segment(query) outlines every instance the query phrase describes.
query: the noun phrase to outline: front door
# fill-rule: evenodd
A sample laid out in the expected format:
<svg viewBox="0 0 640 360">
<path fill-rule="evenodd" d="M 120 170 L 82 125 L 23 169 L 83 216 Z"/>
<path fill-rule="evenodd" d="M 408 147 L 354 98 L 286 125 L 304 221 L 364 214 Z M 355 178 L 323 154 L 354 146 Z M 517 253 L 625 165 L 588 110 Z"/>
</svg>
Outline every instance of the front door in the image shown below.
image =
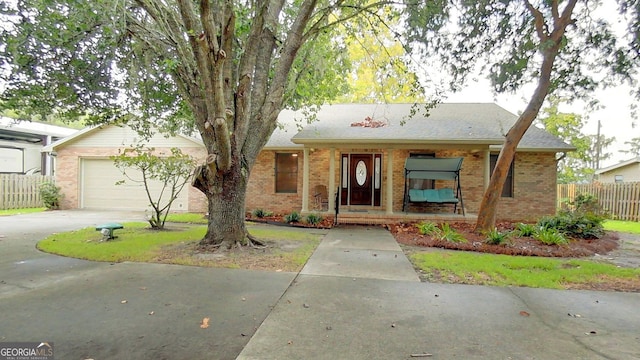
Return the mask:
<svg viewBox="0 0 640 360">
<path fill-rule="evenodd" d="M 372 154 L 352 154 L 350 161 L 350 169 L 349 173 L 350 179 L 350 205 L 372 205 L 372 183 Z"/>
</svg>

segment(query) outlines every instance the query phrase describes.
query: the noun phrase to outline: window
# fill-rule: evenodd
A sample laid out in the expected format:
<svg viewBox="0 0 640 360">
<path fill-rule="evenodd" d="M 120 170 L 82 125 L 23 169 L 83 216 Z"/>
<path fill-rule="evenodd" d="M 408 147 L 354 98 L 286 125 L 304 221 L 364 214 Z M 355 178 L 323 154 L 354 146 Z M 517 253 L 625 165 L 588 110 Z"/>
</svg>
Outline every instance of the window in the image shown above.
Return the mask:
<svg viewBox="0 0 640 360">
<path fill-rule="evenodd" d="M 514 186 L 513 171 L 514 163 L 512 162 L 509 168 L 507 176 L 505 183 L 503 187 L 501 197 L 513 197 L 513 190 Z M 491 173 L 492 175 L 498 158 L 498 154 L 490 154 L 490 165 Z"/>
<path fill-rule="evenodd" d="M 429 179 L 409 179 L 409 185 L 410 189 L 435 189 L 435 180 Z M 435 153 L 411 153 L 409 158 L 435 158 Z"/>
<path fill-rule="evenodd" d="M 623 175 L 615 175 L 614 178 L 615 183 L 622 183 L 623 181 Z"/>
<path fill-rule="evenodd" d="M 298 154 L 294 153 L 276 153 L 275 181 L 276 185 L 276 193 L 297 193 L 298 164 Z"/>
</svg>

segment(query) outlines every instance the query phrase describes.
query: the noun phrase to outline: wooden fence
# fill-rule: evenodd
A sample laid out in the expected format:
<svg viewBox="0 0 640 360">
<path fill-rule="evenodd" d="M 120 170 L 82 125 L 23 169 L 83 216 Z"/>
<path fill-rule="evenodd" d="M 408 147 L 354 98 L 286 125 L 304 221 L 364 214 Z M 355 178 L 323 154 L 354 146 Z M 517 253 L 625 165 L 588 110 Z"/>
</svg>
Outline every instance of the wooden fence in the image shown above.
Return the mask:
<svg viewBox="0 0 640 360">
<path fill-rule="evenodd" d="M 589 194 L 595 196 L 598 200 L 601 207 L 611 215 L 613 219 L 628 221 L 640 221 L 640 182 L 631 182 L 627 183 L 602 183 L 580 184 L 558 184 L 557 191 L 558 208 L 562 208 L 566 203 L 574 200 L 577 194 Z"/>
<path fill-rule="evenodd" d="M 6 174 L 0 174 L 0 210 L 41 207 L 44 207 L 39 190 L 41 184 L 47 182 L 54 182 L 54 178 L 50 176 L 32 175 Z"/>
</svg>

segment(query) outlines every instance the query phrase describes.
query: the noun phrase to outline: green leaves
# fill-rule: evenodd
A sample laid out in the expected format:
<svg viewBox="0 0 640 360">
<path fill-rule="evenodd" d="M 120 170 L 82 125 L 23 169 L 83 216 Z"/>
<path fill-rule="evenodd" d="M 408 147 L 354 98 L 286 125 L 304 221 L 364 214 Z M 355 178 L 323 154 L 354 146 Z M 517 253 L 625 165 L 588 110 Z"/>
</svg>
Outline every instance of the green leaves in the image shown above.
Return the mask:
<svg viewBox="0 0 640 360">
<path fill-rule="evenodd" d="M 170 154 L 159 152 L 152 148 L 139 147 L 124 150 L 120 155 L 111 157 L 116 167 L 120 169 L 125 177 L 131 181 L 143 184 L 153 213 L 149 219 L 150 225 L 154 228 L 163 228 L 167 216 L 173 203 L 190 179 L 190 175 L 196 164 L 194 159 L 175 148 L 170 149 Z M 160 181 L 161 187 L 160 192 L 151 192 L 151 180 Z M 124 184 L 126 180 L 119 180 L 116 185 Z"/>
<path fill-rule="evenodd" d="M 489 0 L 475 1 L 445 1 L 429 2 L 430 6 L 422 8 L 422 2 L 404 0 L 407 7 L 407 22 L 406 37 L 415 45 L 411 47 L 414 53 L 438 57 L 443 67 L 452 75 L 451 88 L 457 88 L 471 74 L 477 71 L 487 74 L 497 92 L 510 92 L 537 81 L 541 64 L 541 56 L 557 47 L 559 52 L 555 61 L 550 92 L 557 92 L 566 98 L 586 98 L 595 87 L 619 84 L 620 80 L 637 81 L 632 69 L 637 69 L 640 64 L 637 48 L 640 25 L 637 7 L 623 3 L 619 11 L 627 14 L 626 18 L 617 17 L 617 22 L 627 20 L 629 38 L 616 29 L 608 17 L 612 4 L 596 4 L 578 0 L 571 17 L 570 23 L 563 32 L 559 32 L 559 18 L 553 18 L 554 11 L 561 15 L 570 2 L 534 2 L 530 9 L 522 1 Z"/>
</svg>

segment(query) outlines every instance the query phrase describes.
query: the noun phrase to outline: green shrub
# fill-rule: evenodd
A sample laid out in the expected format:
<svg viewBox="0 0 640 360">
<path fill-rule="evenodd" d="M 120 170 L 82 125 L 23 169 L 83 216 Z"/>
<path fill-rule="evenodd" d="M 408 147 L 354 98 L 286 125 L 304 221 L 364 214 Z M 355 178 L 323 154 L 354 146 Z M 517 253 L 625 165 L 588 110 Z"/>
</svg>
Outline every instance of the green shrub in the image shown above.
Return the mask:
<svg viewBox="0 0 640 360">
<path fill-rule="evenodd" d="M 444 222 L 441 226 L 441 230 L 439 234 L 439 238 L 442 240 L 445 240 L 449 242 L 460 243 L 466 243 L 467 241 L 462 234 L 459 233 L 454 230 L 456 229 L 451 228 L 449 224 Z"/>
<path fill-rule="evenodd" d="M 535 233 L 534 238 L 540 241 L 545 244 L 550 245 L 563 245 L 568 244 L 568 240 L 562 233 L 557 230 L 553 228 L 542 228 Z"/>
<path fill-rule="evenodd" d="M 536 231 L 536 226 L 532 224 L 518 223 L 516 226 L 516 232 L 517 236 L 522 237 L 529 237 L 534 235 Z"/>
<path fill-rule="evenodd" d="M 256 218 L 262 218 L 270 216 L 273 214 L 272 212 L 268 211 L 258 208 L 259 209 L 255 209 L 252 213 Z"/>
<path fill-rule="evenodd" d="M 557 215 L 544 217 L 538 221 L 538 226 L 544 229 L 555 229 L 569 236 L 582 238 L 586 239 L 591 238 L 598 238 L 604 233 L 603 224 L 605 217 L 589 212 L 584 213 L 573 211 L 562 211 Z"/>
<path fill-rule="evenodd" d="M 416 225 L 420 234 L 423 235 L 428 235 L 430 236 L 439 234 L 440 230 L 435 223 L 431 222 L 424 222 L 424 221 L 417 224 Z"/>
<path fill-rule="evenodd" d="M 46 182 L 41 184 L 39 189 L 40 195 L 46 208 L 51 209 L 55 209 L 59 208 L 60 201 L 62 197 L 62 195 L 60 191 L 61 189 L 53 183 L 49 182 Z"/>
<path fill-rule="evenodd" d="M 599 238 L 604 232 L 603 223 L 608 217 L 599 204 L 598 200 L 595 196 L 588 194 L 578 194 L 570 205 L 568 210 L 560 210 L 556 216 L 542 218 L 538 224 L 544 228 L 552 228 L 556 229 L 570 237 L 589 238 Z"/>
<path fill-rule="evenodd" d="M 505 232 L 501 232 L 496 228 L 494 228 L 494 229 L 487 233 L 485 243 L 494 245 L 498 245 L 505 244 L 509 242 L 511 233 L 507 231 Z"/>
<path fill-rule="evenodd" d="M 323 217 L 317 214 L 309 214 L 308 216 L 307 214 L 306 221 L 307 223 L 312 225 L 316 225 L 322 222 L 323 221 Z"/>
<path fill-rule="evenodd" d="M 300 214 L 295 211 L 292 212 L 284 217 L 284 222 L 289 223 L 296 223 L 300 222 L 301 218 Z"/>
<path fill-rule="evenodd" d="M 589 194 L 578 194 L 575 198 L 573 202 L 571 203 L 575 208 L 574 212 L 600 214 L 604 212 L 596 196 Z"/>
</svg>

